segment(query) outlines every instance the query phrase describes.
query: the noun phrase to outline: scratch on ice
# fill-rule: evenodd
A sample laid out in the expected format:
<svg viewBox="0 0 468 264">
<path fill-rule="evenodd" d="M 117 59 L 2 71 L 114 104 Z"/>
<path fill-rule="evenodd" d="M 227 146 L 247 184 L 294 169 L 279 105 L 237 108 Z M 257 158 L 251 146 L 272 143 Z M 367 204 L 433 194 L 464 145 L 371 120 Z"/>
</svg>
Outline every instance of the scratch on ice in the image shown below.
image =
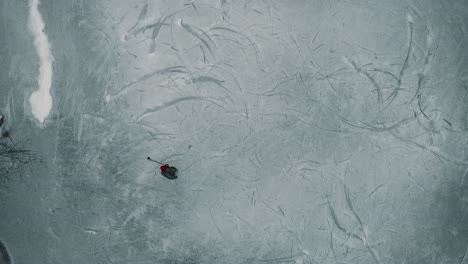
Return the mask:
<svg viewBox="0 0 468 264">
<path fill-rule="evenodd" d="M 30 0 L 29 5 L 30 3 L 29 24 L 30 30 L 34 38 L 34 43 L 40 62 L 39 66 L 38 89 L 32 93 L 29 99 L 32 113 L 37 120 L 41 123 L 43 123 L 49 114 L 52 108 L 52 98 L 50 93 L 52 78 L 52 65 L 53 57 L 50 50 L 50 44 L 47 36 L 44 32 L 44 28 L 45 24 L 38 9 L 39 4 L 39 0 Z"/>
</svg>

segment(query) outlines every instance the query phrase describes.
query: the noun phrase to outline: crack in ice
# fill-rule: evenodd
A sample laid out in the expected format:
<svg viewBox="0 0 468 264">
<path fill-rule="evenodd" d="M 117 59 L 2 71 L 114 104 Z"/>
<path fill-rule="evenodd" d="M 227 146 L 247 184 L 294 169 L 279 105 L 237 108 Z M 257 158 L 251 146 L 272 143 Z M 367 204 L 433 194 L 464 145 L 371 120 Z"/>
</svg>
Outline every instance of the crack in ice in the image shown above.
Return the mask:
<svg viewBox="0 0 468 264">
<path fill-rule="evenodd" d="M 41 123 L 43 123 L 49 114 L 52 108 L 52 99 L 50 92 L 53 71 L 52 70 L 52 64 L 53 58 L 51 54 L 49 41 L 47 36 L 44 32 L 44 28 L 45 24 L 38 9 L 39 4 L 39 0 L 30 0 L 29 21 L 30 30 L 34 38 L 34 44 L 40 60 L 38 82 L 39 89 L 33 92 L 30 97 L 29 100 L 31 107 L 31 111 L 35 118 Z"/>
</svg>

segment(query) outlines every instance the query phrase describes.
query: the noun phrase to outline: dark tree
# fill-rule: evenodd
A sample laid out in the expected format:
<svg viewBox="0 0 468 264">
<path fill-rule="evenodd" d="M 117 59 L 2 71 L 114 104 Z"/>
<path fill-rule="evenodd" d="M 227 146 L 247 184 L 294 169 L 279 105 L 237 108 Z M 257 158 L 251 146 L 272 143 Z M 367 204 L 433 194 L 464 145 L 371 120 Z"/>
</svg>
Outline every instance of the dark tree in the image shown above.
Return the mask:
<svg viewBox="0 0 468 264">
<path fill-rule="evenodd" d="M 0 115 L 0 178 L 0 183 L 5 181 L 10 174 L 21 171 L 25 167 L 30 165 L 34 162 L 39 161 L 37 157 L 32 151 L 27 148 L 25 143 L 21 141 L 17 142 L 18 141 L 12 139 L 12 136 L 9 130 L 5 130 L 2 126 L 4 123 L 4 117 Z"/>
</svg>

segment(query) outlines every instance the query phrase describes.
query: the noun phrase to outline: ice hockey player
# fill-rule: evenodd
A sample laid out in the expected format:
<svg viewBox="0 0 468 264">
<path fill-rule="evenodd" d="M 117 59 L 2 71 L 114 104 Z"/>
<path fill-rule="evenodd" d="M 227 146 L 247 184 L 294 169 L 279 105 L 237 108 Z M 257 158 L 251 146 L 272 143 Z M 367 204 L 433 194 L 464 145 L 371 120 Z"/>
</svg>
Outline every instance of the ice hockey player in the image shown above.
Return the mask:
<svg viewBox="0 0 468 264">
<path fill-rule="evenodd" d="M 3 264 L 13 264 L 13 260 L 5 244 L 0 240 L 0 263 Z"/>
<path fill-rule="evenodd" d="M 161 169 L 161 174 L 168 179 L 174 180 L 178 178 L 177 173 L 178 172 L 177 168 L 173 167 L 174 166 L 169 166 L 169 164 L 163 164 L 157 161 L 152 159 L 149 157 L 147 157 L 148 160 L 161 164 L 160 171 Z"/>
<path fill-rule="evenodd" d="M 10 134 L 8 130 L 5 130 L 5 128 L 2 128 L 3 124 L 4 124 L 5 118 L 3 115 L 0 115 L 0 139 L 4 139 L 9 138 Z M 0 264 L 2 264 L 1 261 Z"/>
</svg>

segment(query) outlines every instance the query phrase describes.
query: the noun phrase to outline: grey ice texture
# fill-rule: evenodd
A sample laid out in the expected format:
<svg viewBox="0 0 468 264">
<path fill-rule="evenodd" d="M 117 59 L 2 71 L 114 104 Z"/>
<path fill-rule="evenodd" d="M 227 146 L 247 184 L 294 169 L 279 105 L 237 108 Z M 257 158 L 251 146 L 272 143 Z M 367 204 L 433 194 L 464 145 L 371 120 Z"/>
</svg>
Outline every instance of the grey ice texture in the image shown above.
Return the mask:
<svg viewBox="0 0 468 264">
<path fill-rule="evenodd" d="M 0 108 L 15 141 L 26 141 L 45 162 L 11 176 L 0 187 L 0 235 L 17 263 L 291 263 L 298 264 L 321 263 L 468 263 L 468 137 L 468 2 L 464 0 L 289 0 L 182 0 L 42 0 L 40 6 L 53 57 L 52 112 L 44 125 L 38 125 L 31 114 L 28 98 L 37 87 L 38 59 L 27 24 L 28 2 L 24 0 L 1 0 L 0 5 Z M 147 155 L 179 168 L 179 179 L 170 182 L 159 174 L 159 165 L 146 161 Z"/>
</svg>

